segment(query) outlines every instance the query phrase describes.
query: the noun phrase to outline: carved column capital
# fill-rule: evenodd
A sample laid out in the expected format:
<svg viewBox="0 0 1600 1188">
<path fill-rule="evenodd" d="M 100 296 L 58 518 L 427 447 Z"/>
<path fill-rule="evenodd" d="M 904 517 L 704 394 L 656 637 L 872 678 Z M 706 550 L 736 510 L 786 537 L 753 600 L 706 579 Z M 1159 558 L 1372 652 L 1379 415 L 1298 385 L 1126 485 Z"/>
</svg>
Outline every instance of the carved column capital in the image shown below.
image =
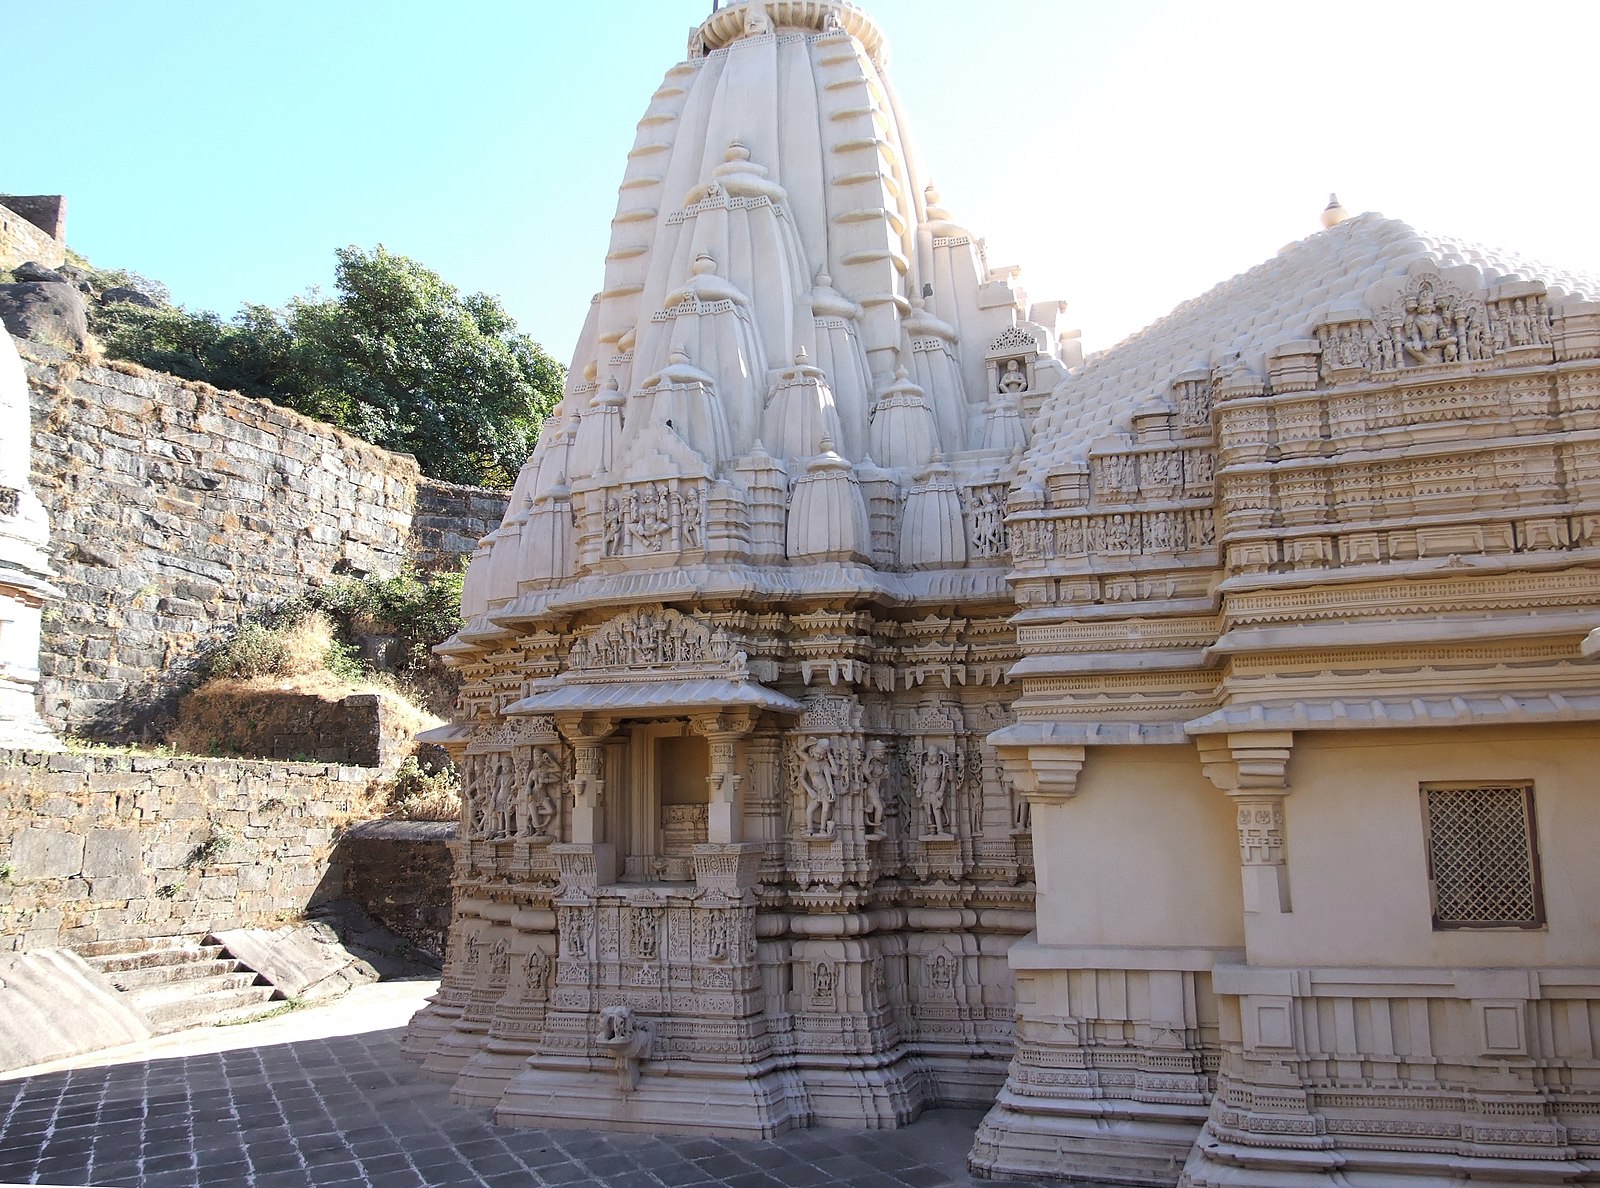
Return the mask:
<svg viewBox="0 0 1600 1188">
<path fill-rule="evenodd" d="M 1086 758 L 1086 747 L 1063 744 L 1037 743 L 1011 746 L 1003 745 L 995 748 L 1007 776 L 1033 805 L 1057 805 L 1065 803 L 1076 795 L 1078 779 Z"/>
<path fill-rule="evenodd" d="M 597 744 L 612 734 L 617 729 L 618 719 L 590 714 L 572 714 L 556 716 L 556 726 L 562 736 L 575 746 Z"/>
<path fill-rule="evenodd" d="M 695 714 L 690 716 L 690 726 L 693 731 L 711 741 L 718 741 L 720 736 L 727 736 L 734 739 L 740 738 L 750 733 L 754 729 L 759 717 L 759 711 L 751 709 L 736 709 L 724 708 L 713 712 Z"/>
<path fill-rule="evenodd" d="M 1287 795 L 1289 790 L 1286 771 L 1293 744 L 1293 733 L 1288 731 L 1238 733 L 1200 737 L 1196 743 L 1204 773 L 1217 787 L 1231 795 Z"/>
</svg>

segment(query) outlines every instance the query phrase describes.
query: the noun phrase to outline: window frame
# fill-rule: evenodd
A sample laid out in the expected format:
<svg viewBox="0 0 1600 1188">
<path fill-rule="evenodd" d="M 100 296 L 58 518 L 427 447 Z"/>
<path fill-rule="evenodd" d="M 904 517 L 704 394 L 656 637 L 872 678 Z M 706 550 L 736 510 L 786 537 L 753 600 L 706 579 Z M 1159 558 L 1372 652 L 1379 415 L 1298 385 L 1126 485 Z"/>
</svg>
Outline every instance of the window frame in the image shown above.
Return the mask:
<svg viewBox="0 0 1600 1188">
<path fill-rule="evenodd" d="M 1521 932 L 1544 930 L 1548 923 L 1543 886 L 1534 783 L 1531 779 L 1480 780 L 1469 781 L 1426 781 L 1419 784 L 1419 807 L 1421 811 L 1429 902 L 1432 930 L 1436 932 L 1481 931 L 1487 930 Z M 1486 789 L 1520 789 L 1522 796 L 1533 920 L 1444 920 L 1440 918 L 1432 815 L 1429 810 L 1429 794 L 1437 793 L 1480 791 Z"/>
</svg>

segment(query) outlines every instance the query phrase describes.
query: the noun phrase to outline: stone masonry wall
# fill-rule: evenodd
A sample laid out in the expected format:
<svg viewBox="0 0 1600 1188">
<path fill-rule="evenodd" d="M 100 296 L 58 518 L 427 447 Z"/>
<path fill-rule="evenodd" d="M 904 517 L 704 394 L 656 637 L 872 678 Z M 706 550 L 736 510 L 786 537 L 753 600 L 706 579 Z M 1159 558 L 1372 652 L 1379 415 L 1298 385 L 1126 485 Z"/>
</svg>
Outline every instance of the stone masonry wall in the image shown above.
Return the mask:
<svg viewBox="0 0 1600 1188">
<path fill-rule="evenodd" d="M 225 928 L 267 924 L 289 919 L 342 892 L 344 873 L 333 852 L 341 828 L 360 811 L 372 772 L 347 766 L 158 757 L 125 753 L 48 753 L 0 750 L 0 951 L 85 946 L 111 941 L 200 935 Z"/>
<path fill-rule="evenodd" d="M 429 822 L 369 821 L 353 825 L 342 837 L 334 857 L 344 876 L 344 896 L 360 905 L 372 917 L 423 951 L 442 959 L 452 912 L 453 855 L 449 846 L 456 833 L 455 825 Z"/>
<path fill-rule="evenodd" d="M 51 268 L 61 267 L 65 259 L 65 242 L 52 237 L 50 233 L 31 222 L 25 213 L 0 202 L 0 269 L 10 270 L 23 263 L 32 261 Z M 17 203 L 26 207 L 27 202 Z"/>
<path fill-rule="evenodd" d="M 507 508 L 507 496 L 503 492 L 424 479 L 419 483 L 408 550 L 418 570 L 436 571 L 452 569 L 475 550 L 480 539 L 499 527 Z"/>
<path fill-rule="evenodd" d="M 243 620 L 339 575 L 394 574 L 416 554 L 427 566 L 497 524 L 506 498 L 494 492 L 435 484 L 421 478 L 415 462 L 266 402 L 126 366 L 93 367 L 52 348 L 20 342 L 33 393 L 33 484 L 50 517 L 52 562 L 67 598 L 47 609 L 41 660 L 41 713 L 54 728 L 106 741 L 157 738 L 170 721 L 177 697 L 194 684 L 209 646 L 224 638 Z"/>
</svg>

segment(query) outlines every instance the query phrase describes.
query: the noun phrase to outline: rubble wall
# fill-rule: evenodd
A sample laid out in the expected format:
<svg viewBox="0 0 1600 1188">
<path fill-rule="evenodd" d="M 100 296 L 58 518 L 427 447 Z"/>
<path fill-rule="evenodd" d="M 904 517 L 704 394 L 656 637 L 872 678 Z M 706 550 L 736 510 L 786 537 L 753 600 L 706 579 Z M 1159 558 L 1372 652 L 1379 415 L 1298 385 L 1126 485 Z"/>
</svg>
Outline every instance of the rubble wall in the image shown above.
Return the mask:
<svg viewBox="0 0 1600 1188">
<path fill-rule="evenodd" d="M 505 497 L 495 492 L 436 484 L 421 477 L 416 462 L 269 403 L 125 365 L 97 368 L 39 344 L 19 343 L 29 373 L 34 431 L 33 484 L 50 517 L 52 563 L 67 597 L 47 610 L 41 658 L 40 713 L 57 730 L 112 742 L 158 737 L 170 721 L 177 697 L 195 683 L 209 645 L 226 637 L 245 618 L 339 575 L 392 575 L 412 560 L 434 568 L 457 549 L 465 551 L 504 513 Z"/>
<path fill-rule="evenodd" d="M 455 825 L 429 822 L 369 821 L 352 826 L 339 843 L 336 858 L 344 879 L 344 897 L 359 904 L 368 914 L 424 952 L 442 959 L 452 914 L 452 886 L 453 856 L 450 846 L 456 835 Z"/>
<path fill-rule="evenodd" d="M 37 226 L 22 212 L 7 204 L 0 204 L 0 269 L 10 270 L 23 263 L 34 262 L 50 268 L 60 267 L 65 262 L 65 241 L 51 237 L 48 231 Z"/>
<path fill-rule="evenodd" d="M 221 929 L 280 923 L 342 893 L 344 874 L 334 846 L 347 823 L 361 812 L 372 771 L 350 766 L 165 757 L 127 753 L 52 753 L 0 750 L 0 951 L 85 946 L 120 940 L 196 936 Z"/>
</svg>

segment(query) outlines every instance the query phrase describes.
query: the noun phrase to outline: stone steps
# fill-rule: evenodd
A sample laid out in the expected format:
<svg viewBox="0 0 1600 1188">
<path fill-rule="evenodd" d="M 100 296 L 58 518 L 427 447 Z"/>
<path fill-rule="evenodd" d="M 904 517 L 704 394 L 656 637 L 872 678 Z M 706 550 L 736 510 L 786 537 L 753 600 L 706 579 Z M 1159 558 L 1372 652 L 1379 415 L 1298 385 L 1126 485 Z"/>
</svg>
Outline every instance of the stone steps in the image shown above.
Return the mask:
<svg viewBox="0 0 1600 1188">
<path fill-rule="evenodd" d="M 111 975 L 125 972 L 158 969 L 174 969 L 221 959 L 223 948 L 219 945 L 198 945 L 188 944 L 143 949 L 131 952 L 109 952 L 102 955 L 80 954 L 92 966 L 108 976 L 115 982 L 120 979 Z"/>
<path fill-rule="evenodd" d="M 100 952 L 84 954 L 85 961 L 125 995 L 129 1005 L 146 1019 L 154 1033 L 163 1034 L 185 1028 L 240 1020 L 262 1012 L 280 992 L 217 944 L 129 942 L 118 946 L 99 945 Z"/>
<path fill-rule="evenodd" d="M 219 957 L 194 959 L 172 964 L 147 964 L 119 970 L 101 970 L 117 989 L 128 992 L 147 987 L 157 987 L 220 975 L 235 974 L 240 970 L 239 963 L 231 958 Z"/>
</svg>

